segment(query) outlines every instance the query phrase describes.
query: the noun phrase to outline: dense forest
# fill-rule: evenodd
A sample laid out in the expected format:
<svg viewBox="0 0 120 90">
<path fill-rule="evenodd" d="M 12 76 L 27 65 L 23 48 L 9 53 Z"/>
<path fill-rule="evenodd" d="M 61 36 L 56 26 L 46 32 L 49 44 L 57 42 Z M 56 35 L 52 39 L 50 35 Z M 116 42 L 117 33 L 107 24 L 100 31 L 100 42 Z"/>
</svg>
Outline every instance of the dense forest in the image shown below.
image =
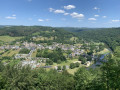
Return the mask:
<svg viewBox="0 0 120 90">
<path fill-rule="evenodd" d="M 92 40 L 96 42 L 103 42 L 107 45 L 109 45 L 107 46 L 113 50 L 115 50 L 116 46 L 119 46 L 120 44 L 120 28 L 64 28 L 64 30 L 69 31 L 71 31 L 77 34 L 79 37 L 85 39 L 83 40 L 91 41 Z"/>
</svg>

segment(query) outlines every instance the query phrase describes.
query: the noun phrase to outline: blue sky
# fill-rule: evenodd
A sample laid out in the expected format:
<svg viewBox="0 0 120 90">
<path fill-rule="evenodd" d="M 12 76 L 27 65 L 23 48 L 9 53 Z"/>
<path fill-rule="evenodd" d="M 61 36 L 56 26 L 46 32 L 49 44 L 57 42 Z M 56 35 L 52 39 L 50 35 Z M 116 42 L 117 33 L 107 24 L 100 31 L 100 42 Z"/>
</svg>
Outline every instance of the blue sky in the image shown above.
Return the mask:
<svg viewBox="0 0 120 90">
<path fill-rule="evenodd" d="M 120 0 L 0 0 L 0 25 L 40 25 L 45 26 L 64 27 L 120 27 Z"/>
</svg>

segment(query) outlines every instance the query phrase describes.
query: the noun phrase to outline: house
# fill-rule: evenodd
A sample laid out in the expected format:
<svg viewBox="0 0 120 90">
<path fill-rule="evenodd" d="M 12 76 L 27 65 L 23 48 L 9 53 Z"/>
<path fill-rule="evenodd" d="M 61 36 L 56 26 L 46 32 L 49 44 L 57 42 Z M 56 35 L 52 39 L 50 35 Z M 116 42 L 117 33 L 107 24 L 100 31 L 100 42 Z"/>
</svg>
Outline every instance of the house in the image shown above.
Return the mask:
<svg viewBox="0 0 120 90">
<path fill-rule="evenodd" d="M 29 54 L 16 54 L 15 57 L 15 59 L 23 59 L 21 58 L 27 59 L 31 59 L 31 58 Z"/>
<path fill-rule="evenodd" d="M 37 44 L 37 49 L 41 49 L 39 50 L 45 49 L 45 47 L 43 45 Z"/>
<path fill-rule="evenodd" d="M 44 66 L 41 68 L 51 68 L 53 66 Z"/>
<path fill-rule="evenodd" d="M 40 63 L 36 63 L 38 62 L 35 60 L 23 60 L 25 61 L 21 61 L 22 66 L 24 66 L 28 65 L 33 69 L 40 66 Z"/>
</svg>

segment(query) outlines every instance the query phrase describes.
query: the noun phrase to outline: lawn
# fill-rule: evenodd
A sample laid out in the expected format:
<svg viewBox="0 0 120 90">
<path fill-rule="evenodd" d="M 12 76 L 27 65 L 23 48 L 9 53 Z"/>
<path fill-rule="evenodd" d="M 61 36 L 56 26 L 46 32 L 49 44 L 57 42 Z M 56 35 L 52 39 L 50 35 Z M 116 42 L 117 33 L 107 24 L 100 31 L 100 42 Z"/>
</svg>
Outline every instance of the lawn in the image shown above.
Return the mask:
<svg viewBox="0 0 120 90">
<path fill-rule="evenodd" d="M 110 52 L 106 47 L 105 49 L 97 53 L 98 54 L 105 54 Z"/>
<path fill-rule="evenodd" d="M 70 69 L 66 70 L 71 74 L 74 74 L 79 68 L 73 68 L 75 69 Z"/>
<path fill-rule="evenodd" d="M 0 36 L 0 41 L 9 42 L 15 41 L 15 40 L 23 38 L 21 37 L 17 37 L 5 36 Z"/>
<path fill-rule="evenodd" d="M 36 49 L 32 54 L 32 57 L 36 57 L 37 51 Z"/>
<path fill-rule="evenodd" d="M 71 65 L 69 64 L 74 62 L 79 60 L 77 59 L 71 59 L 73 60 L 68 59 L 67 61 L 64 61 L 59 64 L 55 63 L 51 66 L 60 66 L 69 65 Z"/>
</svg>

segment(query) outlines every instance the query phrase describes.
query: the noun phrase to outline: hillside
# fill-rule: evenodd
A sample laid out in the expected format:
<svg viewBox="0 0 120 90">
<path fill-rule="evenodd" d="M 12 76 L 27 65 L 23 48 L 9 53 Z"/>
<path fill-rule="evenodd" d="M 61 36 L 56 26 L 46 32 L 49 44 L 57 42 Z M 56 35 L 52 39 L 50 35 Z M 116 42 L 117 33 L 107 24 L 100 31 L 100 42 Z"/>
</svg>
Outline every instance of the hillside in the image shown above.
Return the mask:
<svg viewBox="0 0 120 90">
<path fill-rule="evenodd" d="M 83 40 L 91 41 L 92 40 L 98 42 L 103 42 L 107 44 L 112 50 L 115 50 L 116 46 L 119 46 L 120 44 L 120 28 L 75 28 L 72 30 L 72 28 L 68 29 L 70 28 L 65 28 L 63 29 L 69 31 L 73 30 L 71 31 L 73 32 L 78 36 L 81 38 L 85 39 Z"/>
<path fill-rule="evenodd" d="M 77 42 L 79 41 L 77 36 L 71 32 L 69 32 L 59 28 L 46 27 L 40 26 L 12 26 L 8 27 L 0 28 L 0 36 L 4 36 L 7 35 L 13 37 L 25 37 L 19 40 L 24 41 L 39 43 L 49 43 L 53 42 L 64 43 L 72 44 Z"/>
</svg>

